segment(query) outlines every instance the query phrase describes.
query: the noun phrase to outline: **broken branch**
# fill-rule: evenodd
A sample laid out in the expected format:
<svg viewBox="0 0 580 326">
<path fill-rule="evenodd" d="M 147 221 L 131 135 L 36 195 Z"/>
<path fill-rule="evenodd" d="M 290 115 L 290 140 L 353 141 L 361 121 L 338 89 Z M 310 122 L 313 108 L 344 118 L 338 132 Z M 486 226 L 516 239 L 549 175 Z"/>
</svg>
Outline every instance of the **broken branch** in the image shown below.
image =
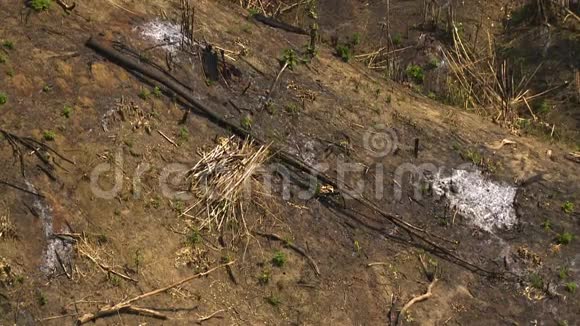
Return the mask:
<svg viewBox="0 0 580 326">
<path fill-rule="evenodd" d="M 208 270 L 208 271 L 196 274 L 188 277 L 170 285 L 159 289 L 154 290 L 121 302 L 113 306 L 106 306 L 102 308 L 97 312 L 93 313 L 87 313 L 76 320 L 76 325 L 81 325 L 94 320 L 104 317 L 123 312 L 143 314 L 160 319 L 166 319 L 168 317 L 154 310 L 132 306 L 131 303 L 132 303 L 157 294 L 162 293 L 195 279 L 209 274 L 223 267 L 233 264 L 235 260 L 226 264 L 220 265 Z"/>
</svg>

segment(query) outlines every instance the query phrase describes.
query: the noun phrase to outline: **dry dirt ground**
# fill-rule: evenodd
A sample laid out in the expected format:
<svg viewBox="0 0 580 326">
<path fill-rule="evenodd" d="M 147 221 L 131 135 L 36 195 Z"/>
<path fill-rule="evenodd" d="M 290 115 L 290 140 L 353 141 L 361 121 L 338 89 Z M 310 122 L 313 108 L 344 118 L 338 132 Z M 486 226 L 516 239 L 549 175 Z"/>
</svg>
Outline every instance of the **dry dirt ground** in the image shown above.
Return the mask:
<svg viewBox="0 0 580 326">
<path fill-rule="evenodd" d="M 365 182 L 364 194 L 374 196 L 376 179 L 386 192 L 376 203 L 381 209 L 457 243 L 448 245 L 455 254 L 493 274 L 470 268 L 424 246 L 417 240 L 348 197 L 337 208 L 323 198 L 299 199 L 297 185 L 292 185 L 288 201 L 275 194 L 251 205 L 245 213 L 255 229 L 279 235 L 304 249 L 321 270 L 318 276 L 307 260 L 282 242 L 251 236 L 233 246 L 221 246 L 217 235 L 205 230 L 191 237 L 191 222 L 179 215 L 191 202 L 165 198 L 157 180 L 169 163 L 193 166 L 198 159 L 197 149 L 213 147 L 217 138 L 231 135 L 195 112 L 182 119 L 187 108 L 163 94 L 143 94 L 154 87 L 84 46 L 90 36 L 119 43 L 164 67 L 166 51 L 153 42 L 142 37 L 139 27 L 155 19 L 179 21 L 180 14 L 178 1 L 80 1 L 69 16 L 55 5 L 43 13 L 30 12 L 20 1 L 3 1 L 0 12 L 0 40 L 14 43 L 0 50 L 5 59 L 0 65 L 0 92 L 7 95 L 7 102 L 0 106 L 0 128 L 20 137 L 31 137 L 58 151 L 75 164 L 50 156 L 56 170 L 48 172 L 29 149 L 24 152 L 25 177 L 5 135 L 0 141 L 0 180 L 20 186 L 20 190 L 0 184 L 0 215 L 3 219 L 0 249 L 0 325 L 71 324 L 81 315 L 167 285 L 232 259 L 236 285 L 224 268 L 137 304 L 160 312 L 171 318 L 164 321 L 146 316 L 122 313 L 96 320 L 96 324 L 193 324 L 217 311 L 217 315 L 201 324 L 336 325 L 387 325 L 391 306 L 395 311 L 414 296 L 424 293 L 429 285 L 418 256 L 439 278 L 428 300 L 413 305 L 400 321 L 409 325 L 562 325 L 575 325 L 580 314 L 579 293 L 565 286 L 580 281 L 580 241 L 574 239 L 568 244 L 558 244 L 556 238 L 565 232 L 579 236 L 579 164 L 564 158 L 570 150 L 531 138 L 515 136 L 478 116 L 438 104 L 359 66 L 338 61 L 330 48 L 322 46 L 313 62 L 282 74 L 272 110 L 262 109 L 261 101 L 279 69 L 278 59 L 285 48 L 302 49 L 309 37 L 286 33 L 252 21 L 235 2 L 199 0 L 195 4 L 195 38 L 235 52 L 246 49 L 246 56 L 228 60 L 242 75 L 226 82 L 206 82 L 197 54 L 176 63 L 172 73 L 191 88 L 196 98 L 236 125 L 250 120 L 252 132 L 308 162 L 329 164 L 328 174 L 337 175 L 338 161 L 366 167 L 347 174 L 348 183 Z M 470 161 L 478 162 L 491 180 L 519 186 L 516 196 L 517 225 L 509 230 L 482 231 L 425 190 L 424 199 L 414 200 L 410 177 L 396 183 L 395 170 L 403 164 L 431 163 L 448 170 Z M 377 124 L 395 131 L 398 150 L 385 157 L 378 157 L 364 147 Z M 70 258 L 46 271 L 47 246 L 75 242 L 59 233 L 81 234 L 85 242 L 72 245 Z M 103 189 L 113 187 L 116 170 L 122 177 L 122 186 L 114 199 L 102 199 L 91 190 L 91 173 L 105 162 L 115 167 L 97 179 Z M 89 256 L 135 282 L 103 271 Z M 277 267 L 271 260 L 280 251 L 287 260 Z M 136 187 L 132 182 L 141 170 L 143 183 Z M 403 199 L 395 200 L 394 190 L 402 186 Z M 419 139 L 419 157 L 414 157 L 414 139 Z M 516 143 L 497 147 L 504 138 Z M 376 166 L 385 168 L 378 178 Z M 177 143 L 172 145 L 158 131 Z M 29 192 L 41 192 L 43 199 Z"/>
</svg>

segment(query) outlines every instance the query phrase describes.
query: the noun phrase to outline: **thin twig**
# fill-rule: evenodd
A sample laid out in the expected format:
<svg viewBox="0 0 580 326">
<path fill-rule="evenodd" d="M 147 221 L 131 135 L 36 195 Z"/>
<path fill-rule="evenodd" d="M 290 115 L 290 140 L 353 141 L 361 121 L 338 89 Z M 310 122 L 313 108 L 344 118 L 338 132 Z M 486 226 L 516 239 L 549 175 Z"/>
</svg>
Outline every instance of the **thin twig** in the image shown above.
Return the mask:
<svg viewBox="0 0 580 326">
<path fill-rule="evenodd" d="M 201 317 L 197 320 L 197 323 L 203 323 L 201 322 L 206 321 L 214 317 L 218 314 L 222 312 L 229 310 L 227 309 L 221 309 L 209 315 Z"/>
<path fill-rule="evenodd" d="M 162 132 L 159 130 L 156 131 L 170 143 L 176 147 L 178 147 L 178 146 L 172 139 L 167 136 Z"/>
</svg>

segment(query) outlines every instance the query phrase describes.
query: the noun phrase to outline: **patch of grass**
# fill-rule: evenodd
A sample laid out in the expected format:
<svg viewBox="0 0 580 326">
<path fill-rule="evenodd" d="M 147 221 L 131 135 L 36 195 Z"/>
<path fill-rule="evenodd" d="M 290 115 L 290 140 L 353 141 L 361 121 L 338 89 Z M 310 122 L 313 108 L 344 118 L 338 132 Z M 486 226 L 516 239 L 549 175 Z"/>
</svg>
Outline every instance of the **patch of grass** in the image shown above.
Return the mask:
<svg viewBox="0 0 580 326">
<path fill-rule="evenodd" d="M 408 66 L 406 70 L 406 74 L 411 80 L 417 84 L 422 84 L 424 80 L 424 71 L 422 67 L 418 65 L 413 64 Z"/>
<path fill-rule="evenodd" d="M 116 277 L 118 276 L 111 274 L 107 274 L 109 275 L 108 279 L 111 285 L 113 285 L 115 287 L 119 287 L 121 282 L 119 277 Z"/>
<path fill-rule="evenodd" d="M 427 69 L 435 69 L 439 67 L 440 62 L 438 58 L 432 55 L 430 57 L 429 55 L 429 60 L 427 64 Z"/>
<path fill-rule="evenodd" d="M 172 203 L 173 209 L 180 214 L 182 214 L 185 210 L 185 204 L 184 202 L 180 200 L 176 200 L 176 201 Z"/>
<path fill-rule="evenodd" d="M 253 7 L 248 9 L 248 13 L 249 17 L 253 17 L 259 14 L 260 14 L 260 12 L 258 8 Z"/>
<path fill-rule="evenodd" d="M 241 28 L 241 31 L 248 34 L 252 34 L 252 25 L 248 24 L 244 24 Z"/>
<path fill-rule="evenodd" d="M 153 96 L 157 97 L 158 98 L 162 97 L 162 93 L 161 89 L 157 86 L 155 86 L 152 92 Z"/>
<path fill-rule="evenodd" d="M 56 137 L 56 133 L 54 131 L 50 130 L 47 130 L 43 132 L 43 139 L 47 141 L 54 141 Z"/>
<path fill-rule="evenodd" d="M 285 112 L 289 113 L 290 114 L 295 115 L 299 113 L 299 107 L 297 104 L 293 103 L 288 103 L 284 108 Z"/>
<path fill-rule="evenodd" d="M 569 201 L 566 201 L 562 206 L 562 210 L 567 214 L 569 214 L 573 213 L 575 208 L 573 203 Z"/>
<path fill-rule="evenodd" d="M 138 95 L 141 99 L 146 100 L 150 97 L 151 93 L 148 89 L 144 88 L 143 88 Z"/>
<path fill-rule="evenodd" d="M 520 7 L 511 12 L 510 19 L 509 21 L 510 25 L 516 26 L 519 25 L 528 20 L 533 16 L 533 10 L 530 4 L 526 4 L 526 5 Z"/>
<path fill-rule="evenodd" d="M 248 130 L 252 128 L 253 121 L 251 117 L 252 116 L 247 115 L 242 118 L 240 123 L 242 128 Z"/>
<path fill-rule="evenodd" d="M 200 243 L 201 243 L 202 239 L 200 234 L 198 230 L 194 229 L 191 229 L 189 233 L 187 234 L 187 238 L 186 240 L 188 245 L 192 246 L 193 247 Z"/>
<path fill-rule="evenodd" d="M 402 38 L 401 34 L 396 34 L 392 37 L 392 41 L 393 45 L 398 46 L 402 44 Z"/>
<path fill-rule="evenodd" d="M 138 271 L 144 260 L 144 257 L 140 249 L 136 249 L 134 253 L 133 260 L 135 267 L 136 270 Z"/>
<path fill-rule="evenodd" d="M 352 55 L 350 47 L 346 45 L 342 44 L 341 44 L 336 47 L 336 55 L 340 58 L 345 62 L 349 62 L 351 58 L 351 54 Z"/>
<path fill-rule="evenodd" d="M 569 324 L 567 320 L 561 320 L 559 321 L 558 321 L 557 325 L 560 326 L 569 326 Z"/>
<path fill-rule="evenodd" d="M 266 299 L 266 302 L 275 307 L 279 306 L 281 303 L 281 299 L 277 296 L 273 294 L 272 294 L 264 299 Z"/>
<path fill-rule="evenodd" d="M 540 101 L 535 103 L 534 107 L 533 107 L 535 112 L 538 114 L 546 114 L 550 112 L 551 111 L 551 107 L 546 100 L 542 100 Z"/>
<path fill-rule="evenodd" d="M 6 104 L 8 100 L 8 96 L 4 93 L 0 92 L 0 105 L 2 105 Z"/>
<path fill-rule="evenodd" d="M 31 0 L 29 4 L 29 6 L 33 9 L 38 12 L 42 11 L 47 10 L 49 9 L 52 2 L 52 0 Z"/>
<path fill-rule="evenodd" d="M 62 113 L 63 116 L 68 119 L 71 115 L 73 111 L 73 108 L 71 106 L 67 105 L 66 104 L 63 108 Z"/>
<path fill-rule="evenodd" d="M 552 225 L 550 220 L 546 219 L 541 225 L 544 230 L 548 231 L 552 230 Z"/>
<path fill-rule="evenodd" d="M 544 281 L 542 277 L 538 274 L 534 273 L 530 275 L 529 281 L 532 287 L 537 288 L 535 289 L 543 290 L 544 286 Z"/>
<path fill-rule="evenodd" d="M 574 239 L 574 235 L 572 233 L 568 232 L 564 232 L 562 233 L 557 235 L 557 236 L 556 240 L 558 244 L 566 245 L 570 244 L 573 239 Z"/>
<path fill-rule="evenodd" d="M 52 90 L 52 86 L 47 84 L 48 85 L 43 86 L 43 87 L 42 91 L 46 93 L 51 92 Z"/>
<path fill-rule="evenodd" d="M 14 49 L 14 42 L 10 40 L 5 40 L 2 42 L 2 46 L 7 49 L 11 50 Z"/>
<path fill-rule="evenodd" d="M 565 287 L 567 291 L 573 294 L 576 292 L 577 288 L 577 284 L 574 282 L 569 282 L 565 284 Z"/>
<path fill-rule="evenodd" d="M 259 284 L 264 285 L 268 284 L 271 278 L 271 272 L 268 270 L 262 270 L 262 271 L 258 277 L 258 280 Z"/>
<path fill-rule="evenodd" d="M 43 293 L 39 291 L 38 293 L 37 300 L 39 305 L 42 306 L 46 305 L 48 302 L 48 300 L 44 294 L 45 293 Z"/>
<path fill-rule="evenodd" d="M 269 101 L 265 104 L 265 108 L 267 112 L 271 115 L 275 114 L 276 112 L 276 108 L 273 102 L 271 101 Z"/>
<path fill-rule="evenodd" d="M 568 278 L 569 276 L 569 268 L 564 266 L 561 266 L 558 271 L 558 275 L 559 279 L 564 280 Z"/>
<path fill-rule="evenodd" d="M 187 128 L 183 127 L 181 127 L 178 134 L 179 139 L 181 139 L 183 141 L 187 141 L 187 140 L 189 136 L 189 132 Z"/>
<path fill-rule="evenodd" d="M 6 63 L 7 59 L 7 58 L 4 54 L 0 53 L 0 64 L 2 64 Z"/>
<path fill-rule="evenodd" d="M 350 40 L 350 45 L 351 43 L 352 47 L 359 45 L 361 41 L 361 37 L 360 33 L 357 32 L 353 34 Z"/>
<path fill-rule="evenodd" d="M 285 264 L 287 260 L 286 256 L 283 252 L 279 251 L 277 251 L 272 259 L 272 263 L 276 266 L 279 267 L 283 267 Z"/>
</svg>

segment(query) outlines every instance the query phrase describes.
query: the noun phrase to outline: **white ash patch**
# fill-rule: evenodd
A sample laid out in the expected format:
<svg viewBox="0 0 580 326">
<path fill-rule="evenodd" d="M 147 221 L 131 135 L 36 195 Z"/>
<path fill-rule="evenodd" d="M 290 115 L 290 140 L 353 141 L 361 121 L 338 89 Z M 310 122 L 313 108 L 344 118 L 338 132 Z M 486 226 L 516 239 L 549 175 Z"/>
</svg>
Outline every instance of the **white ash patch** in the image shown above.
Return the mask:
<svg viewBox="0 0 580 326">
<path fill-rule="evenodd" d="M 167 21 L 166 22 L 158 19 L 148 22 L 137 28 L 144 37 L 154 42 L 157 45 L 166 44 L 160 47 L 173 54 L 177 53 L 183 36 L 180 25 Z"/>
<path fill-rule="evenodd" d="M 508 229 L 517 223 L 517 217 L 513 206 L 517 188 L 512 186 L 507 185 L 494 182 L 483 177 L 481 171 L 454 170 L 450 177 L 443 177 L 438 173 L 434 178 L 433 185 L 433 189 L 436 195 L 441 196 L 445 196 L 449 201 L 452 207 L 454 207 L 475 225 L 484 230 L 492 233 L 493 229 L 498 228 L 503 228 Z"/>
<path fill-rule="evenodd" d="M 70 261 L 72 256 L 73 248 L 71 243 L 68 243 L 58 238 L 54 237 L 53 232 L 53 221 L 52 208 L 45 203 L 46 202 L 39 197 L 35 196 L 33 202 L 33 206 L 39 217 L 42 223 L 45 237 L 47 243 L 43 255 L 43 261 L 41 267 L 41 271 L 46 275 L 55 275 L 61 266 L 61 263 L 70 266 Z M 25 181 L 29 191 L 37 193 L 39 191 L 30 182 Z M 66 230 L 63 232 L 70 232 L 70 230 Z"/>
</svg>

